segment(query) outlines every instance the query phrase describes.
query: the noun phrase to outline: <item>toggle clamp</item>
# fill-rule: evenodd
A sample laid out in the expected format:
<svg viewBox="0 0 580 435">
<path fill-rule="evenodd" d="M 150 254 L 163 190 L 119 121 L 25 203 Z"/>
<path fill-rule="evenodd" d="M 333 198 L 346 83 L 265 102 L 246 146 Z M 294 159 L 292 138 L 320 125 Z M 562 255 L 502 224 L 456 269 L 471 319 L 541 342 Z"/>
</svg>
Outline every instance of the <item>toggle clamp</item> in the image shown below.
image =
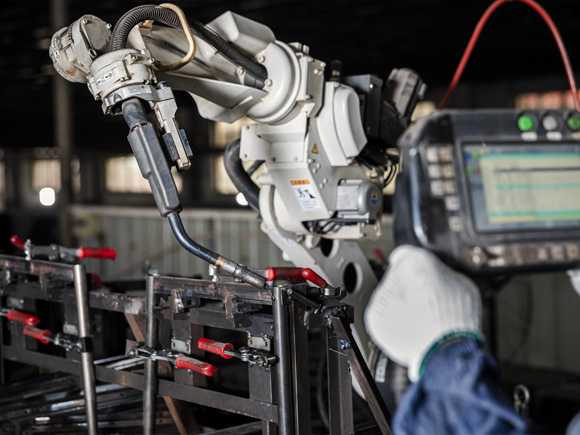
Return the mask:
<svg viewBox="0 0 580 435">
<path fill-rule="evenodd" d="M 82 348 L 80 340 L 76 337 L 61 333 L 53 334 L 49 329 L 40 329 L 33 326 L 28 326 L 28 325 L 23 328 L 23 334 L 45 345 L 51 344 L 63 348 L 67 351 L 72 351 L 81 352 Z"/>
<path fill-rule="evenodd" d="M 331 286 L 328 282 L 313 270 L 311 268 L 295 267 L 268 267 L 265 271 L 265 277 L 268 283 L 272 283 L 276 281 L 286 281 L 292 283 L 308 283 L 313 284 L 314 287 L 319 288 L 321 292 L 321 296 L 333 298 L 340 298 L 344 296 L 341 288 Z"/>
<path fill-rule="evenodd" d="M 76 263 L 80 260 L 88 258 L 107 260 L 116 260 L 117 253 L 115 249 L 109 247 L 97 248 L 89 247 L 69 248 L 54 244 L 44 246 L 32 244 L 30 239 L 24 241 L 17 235 L 12 235 L 10 239 L 11 244 L 20 250 L 23 251 L 27 260 L 31 260 L 34 258 L 47 258 L 51 261 L 63 261 L 69 263 Z"/>
<path fill-rule="evenodd" d="M 214 377 L 217 373 L 217 368 L 213 365 L 197 359 L 180 354 L 164 350 L 155 350 L 144 347 L 137 347 L 132 349 L 128 352 L 128 356 L 135 358 L 140 358 L 144 360 L 150 359 L 156 361 L 164 361 L 169 363 L 177 369 L 191 371 L 207 377 Z"/>
<path fill-rule="evenodd" d="M 198 349 L 221 356 L 224 359 L 229 359 L 236 358 L 246 363 L 250 366 L 256 366 L 265 368 L 269 368 L 276 364 L 278 360 L 277 356 L 267 352 L 247 347 L 241 347 L 236 351 L 232 343 L 226 343 L 206 338 L 199 338 L 197 342 Z"/>
<path fill-rule="evenodd" d="M 37 325 L 41 320 L 35 315 L 12 309 L 2 308 L 4 309 L 0 309 L 0 317 L 4 317 L 8 320 L 20 323 L 25 326 L 29 326 L 33 327 Z"/>
</svg>

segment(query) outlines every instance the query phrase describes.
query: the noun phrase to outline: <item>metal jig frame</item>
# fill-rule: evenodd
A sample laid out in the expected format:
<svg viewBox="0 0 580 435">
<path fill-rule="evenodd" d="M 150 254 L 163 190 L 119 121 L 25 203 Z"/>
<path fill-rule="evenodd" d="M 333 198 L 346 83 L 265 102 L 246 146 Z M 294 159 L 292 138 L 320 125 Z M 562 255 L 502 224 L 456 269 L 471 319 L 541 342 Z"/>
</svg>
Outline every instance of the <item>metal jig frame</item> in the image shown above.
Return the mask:
<svg viewBox="0 0 580 435">
<path fill-rule="evenodd" d="M 33 302 L 43 300 L 69 305 L 77 300 L 79 338 L 84 342 L 80 366 L 70 351 L 65 358 L 34 351 L 20 334 L 19 325 L 0 326 L 0 341 L 7 332 L 12 335 L 11 345 L 2 345 L 0 353 L 0 371 L 5 359 L 76 374 L 83 373 L 88 422 L 94 419 L 96 432 L 96 407 L 90 396 L 94 394 L 95 380 L 113 383 L 144 391 L 143 433 L 154 434 L 157 396 L 163 396 L 247 416 L 261 421 L 262 434 L 307 435 L 312 433 L 311 423 L 308 342 L 308 327 L 316 323 L 325 331 L 326 356 L 328 365 L 329 420 L 331 435 L 355 434 L 352 397 L 351 370 L 360 384 L 376 422 L 378 432 L 390 435 L 389 414 L 376 388 L 371 375 L 351 333 L 352 308 L 337 301 L 311 297 L 311 288 L 282 282 L 269 289 L 260 289 L 218 277 L 213 281 L 177 277 L 150 275 L 145 279 L 145 290 L 135 295 L 101 288 L 86 292 L 86 274 L 83 266 L 5 256 L 0 256 L 0 301 L 26 300 Z M 122 367 L 122 356 L 111 356 L 103 362 L 89 363 L 91 343 L 88 327 L 88 307 L 95 309 L 120 312 L 145 319 L 144 345 L 152 349 L 159 348 L 162 325 L 171 324 L 172 344 L 194 343 L 202 334 L 205 326 L 247 333 L 249 347 L 270 344 L 279 361 L 272 367 L 248 366 L 249 388 L 248 398 L 211 389 L 199 375 L 175 372 L 173 381 L 160 377 L 158 363 L 152 359 L 146 361 L 144 373 L 131 370 L 131 364 Z"/>
</svg>

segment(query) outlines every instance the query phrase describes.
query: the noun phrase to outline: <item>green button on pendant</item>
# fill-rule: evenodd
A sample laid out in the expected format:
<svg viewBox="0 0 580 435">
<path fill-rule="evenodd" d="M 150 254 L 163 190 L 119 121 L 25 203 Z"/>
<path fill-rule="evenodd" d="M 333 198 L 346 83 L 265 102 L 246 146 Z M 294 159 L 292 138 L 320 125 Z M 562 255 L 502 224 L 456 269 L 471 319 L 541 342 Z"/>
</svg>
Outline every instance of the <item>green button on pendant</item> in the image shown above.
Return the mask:
<svg viewBox="0 0 580 435">
<path fill-rule="evenodd" d="M 533 117 L 529 115 L 522 115 L 518 118 L 517 123 L 518 127 L 520 131 L 525 132 L 532 130 L 535 126 L 535 121 Z"/>
<path fill-rule="evenodd" d="M 573 114 L 568 117 L 567 121 L 567 125 L 569 129 L 574 131 L 579 130 L 580 130 L 580 115 L 578 114 Z"/>
</svg>

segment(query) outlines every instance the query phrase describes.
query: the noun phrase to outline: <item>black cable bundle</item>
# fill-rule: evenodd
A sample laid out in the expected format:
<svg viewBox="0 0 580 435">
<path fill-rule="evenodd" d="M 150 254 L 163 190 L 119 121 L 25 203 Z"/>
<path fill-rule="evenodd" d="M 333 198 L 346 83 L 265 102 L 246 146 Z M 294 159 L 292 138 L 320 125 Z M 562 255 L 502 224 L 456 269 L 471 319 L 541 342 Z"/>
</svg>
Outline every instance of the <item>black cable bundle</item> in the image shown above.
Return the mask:
<svg viewBox="0 0 580 435">
<path fill-rule="evenodd" d="M 241 146 L 240 139 L 238 139 L 226 146 L 224 157 L 224 164 L 227 174 L 237 190 L 243 194 L 251 207 L 255 210 L 259 212 L 259 189 L 243 166 L 240 157 L 240 148 Z"/>
</svg>

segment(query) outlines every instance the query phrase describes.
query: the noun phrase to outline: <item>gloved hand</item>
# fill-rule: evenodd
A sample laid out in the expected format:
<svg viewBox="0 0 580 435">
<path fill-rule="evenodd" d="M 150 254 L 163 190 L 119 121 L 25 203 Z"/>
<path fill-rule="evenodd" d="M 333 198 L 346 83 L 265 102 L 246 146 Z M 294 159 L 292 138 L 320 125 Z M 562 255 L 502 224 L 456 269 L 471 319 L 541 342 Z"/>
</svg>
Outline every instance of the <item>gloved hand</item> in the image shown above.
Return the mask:
<svg viewBox="0 0 580 435">
<path fill-rule="evenodd" d="M 463 335 L 481 339 L 481 297 L 475 284 L 467 277 L 452 270 L 431 252 L 414 246 L 404 245 L 395 249 L 390 257 L 390 268 L 377 286 L 366 309 L 365 320 L 367 330 L 373 340 L 386 355 L 399 364 L 408 366 L 410 379 L 414 382 L 419 379 L 421 366 L 428 354 L 445 341 Z"/>
</svg>

